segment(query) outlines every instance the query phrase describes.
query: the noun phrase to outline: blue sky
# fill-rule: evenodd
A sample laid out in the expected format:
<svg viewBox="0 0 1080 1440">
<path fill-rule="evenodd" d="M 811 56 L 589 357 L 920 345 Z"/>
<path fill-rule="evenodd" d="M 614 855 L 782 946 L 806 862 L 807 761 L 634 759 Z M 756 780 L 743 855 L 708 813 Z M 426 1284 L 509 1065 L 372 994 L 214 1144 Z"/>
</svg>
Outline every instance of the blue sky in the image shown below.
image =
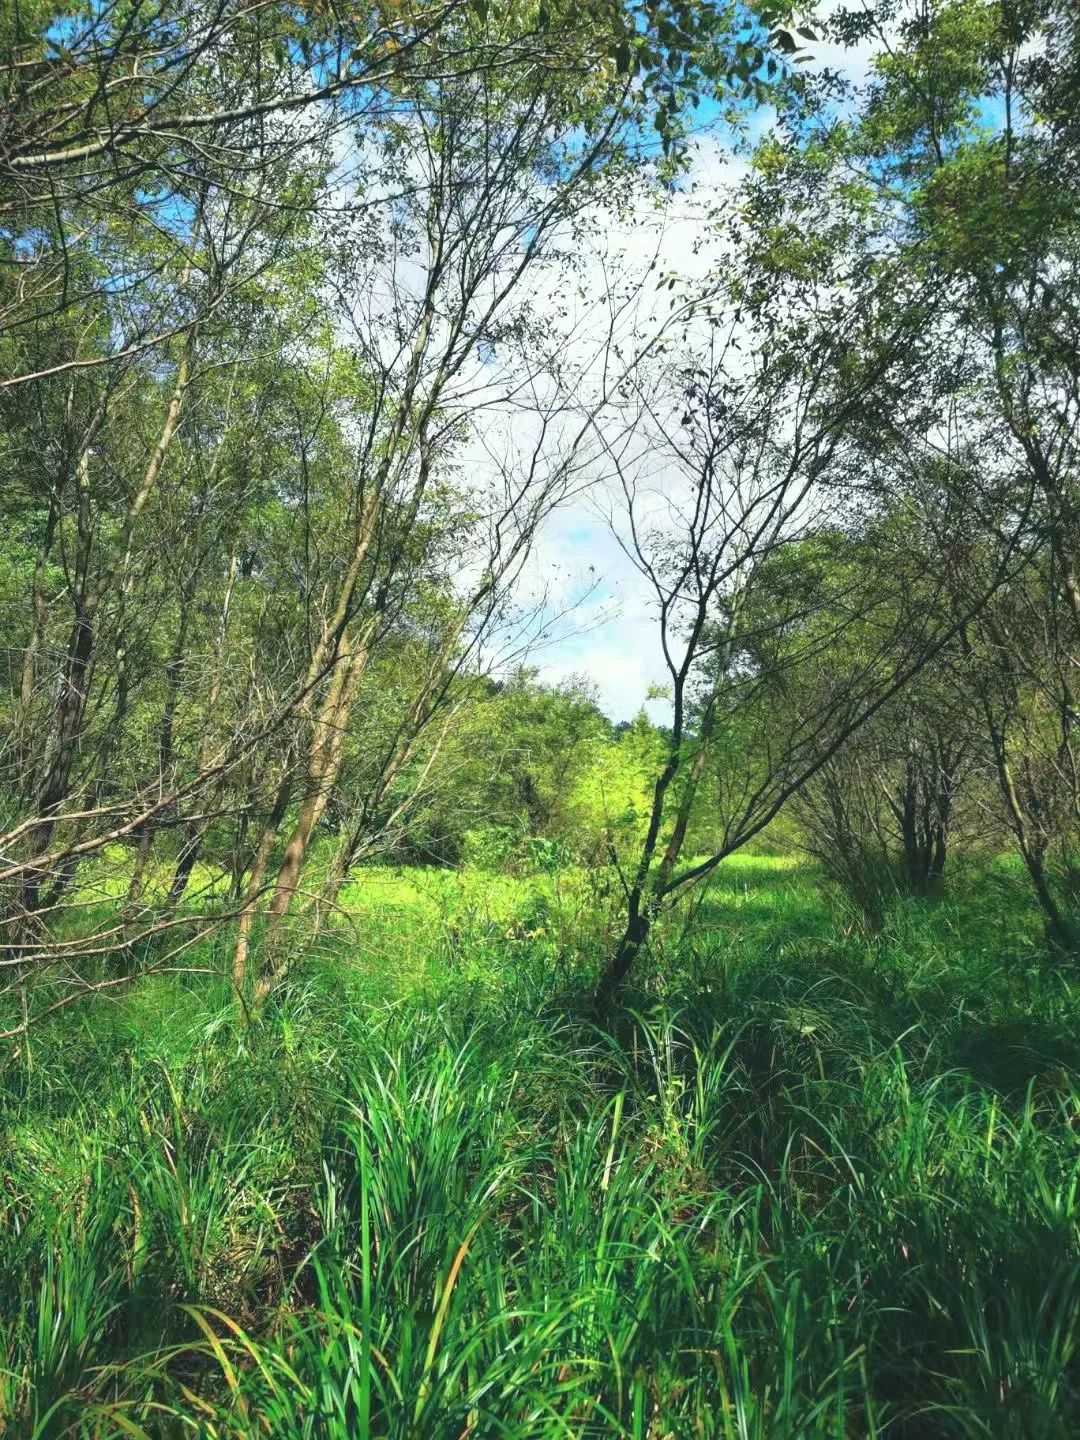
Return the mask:
<svg viewBox="0 0 1080 1440">
<path fill-rule="evenodd" d="M 548 590 L 553 610 L 570 610 L 556 628 L 558 636 L 535 647 L 529 659 L 546 683 L 560 683 L 578 675 L 594 686 L 602 708 L 613 720 L 629 720 L 645 705 L 652 718 L 661 722 L 670 709 L 663 699 L 646 700 L 651 687 L 663 686 L 667 677 L 660 646 L 652 593 L 619 543 L 619 501 L 600 479 L 588 494 L 566 505 L 550 520 L 537 547 L 523 584 L 529 598 Z M 724 146 L 703 105 L 693 161 L 681 191 L 662 212 L 653 211 L 625 226 L 615 221 L 603 225 L 594 265 L 619 270 L 625 280 L 639 273 L 647 296 L 656 288 L 648 265 L 655 257 L 660 270 L 702 277 L 723 260 L 721 251 L 701 241 L 708 231 L 703 218 L 725 189 L 737 180 L 745 163 Z M 819 43 L 813 46 L 814 64 L 840 70 L 855 81 L 866 77 L 874 52 L 870 45 L 853 51 Z M 754 117 L 754 129 L 761 135 L 774 121 L 770 111 Z M 662 473 L 649 478 L 660 492 L 667 484 Z"/>
</svg>

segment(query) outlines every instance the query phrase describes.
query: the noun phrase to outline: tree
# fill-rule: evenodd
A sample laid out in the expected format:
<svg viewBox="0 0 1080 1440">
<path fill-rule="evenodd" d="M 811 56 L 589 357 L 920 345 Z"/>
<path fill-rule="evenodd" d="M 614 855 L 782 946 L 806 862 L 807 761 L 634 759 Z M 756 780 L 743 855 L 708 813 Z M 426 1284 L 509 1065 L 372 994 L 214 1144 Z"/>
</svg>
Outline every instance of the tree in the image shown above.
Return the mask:
<svg viewBox="0 0 1080 1440">
<path fill-rule="evenodd" d="M 682 105 L 701 89 L 755 93 L 770 45 L 791 46 L 779 6 L 694 4 L 488 7 L 453 2 L 416 12 L 167 2 L 164 6 L 22 6 L 0 23 L 1 398 L 5 417 L 4 508 L 13 570 L 9 699 L 0 714 L 4 762 L 3 894 L 14 983 L 42 968 L 63 976 L 73 995 L 176 958 L 211 925 L 237 917 L 236 979 L 246 986 L 249 939 L 257 923 L 267 937 L 260 993 L 276 980 L 284 947 L 277 932 L 300 889 L 313 840 L 329 816 L 350 819 L 336 874 L 416 812 L 443 727 L 486 666 L 492 636 L 513 629 L 512 582 L 546 513 L 579 475 L 592 430 L 549 382 L 564 362 L 526 282 L 541 265 L 567 263 L 594 198 L 615 201 L 650 161 L 646 130 L 657 136 L 663 177 L 678 164 Z M 72 936 L 63 925 L 67 900 L 110 867 L 123 873 L 123 912 Z M 498 412 L 535 430 L 481 475 L 464 471 L 464 452 Z M 407 650 L 418 666 L 392 697 L 378 685 Z M 346 770 L 366 787 L 350 807 L 341 787 Z"/>
<path fill-rule="evenodd" d="M 990 5 L 979 0 L 951 0 L 913 8 L 892 4 L 836 19 L 838 35 L 851 36 L 857 24 L 895 32 L 862 101 L 858 119 L 833 140 L 824 170 L 857 168 L 868 228 L 901 266 L 931 278 L 940 296 L 939 354 L 923 367 L 929 390 L 943 398 L 934 432 L 910 405 L 898 405 L 888 425 L 897 444 L 955 453 L 958 434 L 979 458 L 980 485 L 973 488 L 969 458 L 942 478 L 965 506 L 966 542 L 939 547 L 936 564 L 951 576 L 955 606 L 964 607 L 983 584 L 997 538 L 1022 517 L 1029 567 L 965 631 L 969 701 L 981 716 L 1006 825 L 1026 866 L 1056 949 L 1076 949 L 1068 902 L 1047 874 L 1048 854 L 1068 852 L 1071 827 L 1072 679 L 1080 652 L 1080 590 L 1077 586 L 1080 393 L 1080 249 L 1077 130 L 1063 96 L 1076 83 L 1080 53 L 1074 9 L 1051 0 Z"/>
<path fill-rule="evenodd" d="M 962 629 L 1015 570 L 1028 519 L 1023 497 L 984 552 L 985 564 L 958 608 L 942 565 L 920 584 L 927 554 L 923 531 L 940 543 L 958 524 L 970 526 L 974 486 L 940 515 L 921 509 L 919 526 L 895 523 L 908 504 L 939 492 L 942 468 L 972 473 L 972 452 L 982 456 L 979 436 L 953 458 L 939 446 L 897 446 L 894 409 L 927 431 L 940 413 L 940 394 L 912 389 L 937 330 L 939 301 L 921 273 L 878 248 L 859 193 L 821 204 L 821 163 L 816 155 L 789 165 L 772 140 L 765 142 L 728 235 L 727 271 L 697 304 L 712 337 L 707 350 L 684 355 L 672 393 L 636 391 L 638 411 L 630 433 L 652 438 L 647 452 L 611 451 L 620 481 L 626 544 L 655 596 L 661 649 L 670 677 L 673 723 L 665 761 L 656 778 L 649 828 L 627 878 L 627 924 L 599 986 L 608 995 L 628 976 L 649 935 L 653 918 L 764 828 Z M 722 806 L 713 853 L 688 865 L 680 862 L 703 779 L 712 765 L 720 768 L 711 790 Z M 663 502 L 641 489 L 634 469 L 662 477 Z"/>
</svg>

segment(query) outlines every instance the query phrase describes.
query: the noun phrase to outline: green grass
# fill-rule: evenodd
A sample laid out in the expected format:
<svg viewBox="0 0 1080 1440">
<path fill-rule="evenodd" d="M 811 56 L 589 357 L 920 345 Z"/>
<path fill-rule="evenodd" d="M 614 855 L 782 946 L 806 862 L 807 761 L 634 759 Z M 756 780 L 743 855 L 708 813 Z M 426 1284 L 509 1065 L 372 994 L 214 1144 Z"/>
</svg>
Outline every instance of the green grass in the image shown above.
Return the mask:
<svg viewBox="0 0 1080 1440">
<path fill-rule="evenodd" d="M 0 1411 L 11 1435 L 301 1437 L 605 1436 L 790 1440 L 880 1436 L 1062 1439 L 1080 1434 L 1080 989 L 1045 961 L 1020 879 L 1002 866 L 956 878 L 953 900 L 898 909 L 881 935 L 869 938 L 791 862 L 753 857 L 723 868 L 689 925 L 676 915 L 659 934 L 654 965 L 620 1013 L 599 1025 L 583 997 L 614 920 L 597 877 L 567 874 L 519 880 L 442 872 L 366 872 L 306 947 L 300 919 L 291 978 L 252 1028 L 240 1027 L 223 981 L 165 974 L 54 1018 L 0 1072 Z"/>
</svg>

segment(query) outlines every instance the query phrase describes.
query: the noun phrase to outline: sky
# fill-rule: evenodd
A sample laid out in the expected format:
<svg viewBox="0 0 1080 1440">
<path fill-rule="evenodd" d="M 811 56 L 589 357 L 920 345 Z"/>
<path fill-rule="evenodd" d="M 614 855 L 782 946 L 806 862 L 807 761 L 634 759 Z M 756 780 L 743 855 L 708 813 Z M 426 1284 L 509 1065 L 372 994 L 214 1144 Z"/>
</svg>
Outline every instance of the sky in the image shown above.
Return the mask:
<svg viewBox="0 0 1080 1440">
<path fill-rule="evenodd" d="M 524 620 L 510 621 L 477 658 L 496 675 L 524 662 L 547 685 L 583 680 L 612 721 L 629 721 L 644 707 L 652 720 L 662 723 L 671 710 L 661 692 L 669 679 L 661 648 L 655 593 L 627 552 L 624 498 L 594 440 L 592 459 L 577 473 L 578 493 L 560 505 L 541 528 L 517 582 L 515 597 Z M 651 192 L 619 214 L 597 209 L 570 256 L 532 273 L 530 300 L 563 340 L 559 361 L 577 382 L 566 387 L 578 397 L 596 393 L 609 351 L 607 289 L 612 285 L 623 306 L 619 329 L 625 354 L 634 335 L 654 333 L 674 299 L 657 277 L 704 282 L 723 265 L 723 245 L 707 218 L 746 171 L 746 142 L 760 139 L 776 120 L 767 107 L 752 116 L 735 154 L 732 132 L 719 121 L 717 106 L 701 105 L 688 168 L 676 191 L 660 205 Z M 463 472 L 497 488 L 504 473 L 528 473 L 541 430 L 536 407 L 511 408 L 503 400 L 529 373 L 510 353 L 479 356 L 460 380 L 459 404 L 469 419 L 469 438 L 460 457 Z M 422 257 L 390 248 L 384 291 L 375 278 L 358 291 L 351 327 L 367 336 L 384 334 L 388 364 L 401 338 L 382 324 L 401 296 L 418 298 L 425 273 Z M 648 499 L 650 522 L 669 527 L 679 493 L 691 480 L 668 461 L 643 453 L 639 452 L 631 471 Z M 866 77 L 874 52 L 869 44 L 852 50 L 812 41 L 812 65 L 838 71 L 855 82 Z M 548 416 L 545 463 L 549 465 L 581 418 Z M 348 194 L 358 172 L 365 173 L 368 199 L 373 192 L 364 157 L 351 152 L 340 183 Z M 820 0 L 815 13 L 824 17 L 843 0 Z M 537 407 L 556 403 L 538 381 Z M 467 588 L 475 564 L 465 559 L 460 582 Z M 698 338 L 709 333 L 701 321 Z"/>
<path fill-rule="evenodd" d="M 496 675 L 524 663 L 549 685 L 584 680 L 612 721 L 630 721 L 644 707 L 652 720 L 662 723 L 671 710 L 662 693 L 669 679 L 661 647 L 655 593 L 626 550 L 625 504 L 609 469 L 598 457 L 578 478 L 587 481 L 546 520 L 515 586 L 520 614 L 476 658 Z M 613 279 L 622 297 L 634 296 L 622 332 L 628 338 L 632 322 L 646 335 L 663 316 L 671 297 L 656 285 L 658 275 L 703 282 L 723 264 L 723 249 L 707 218 L 746 171 L 746 142 L 762 138 L 776 119 L 765 107 L 748 122 L 738 154 L 714 104 L 702 103 L 691 147 L 692 160 L 676 191 L 661 205 L 645 193 L 628 214 L 596 211 L 592 232 L 578 243 L 576 271 L 559 261 L 536 277 L 533 301 L 569 338 L 562 359 L 570 372 L 580 375 L 582 393 L 596 388 L 606 332 L 607 308 L 596 301 Z M 527 471 L 539 427 L 536 414 L 484 411 L 485 386 L 504 394 L 518 383 L 510 359 L 500 356 L 485 376 L 489 361 L 479 355 L 470 373 L 462 375 L 461 411 L 469 416 L 469 438 L 460 457 L 462 470 L 498 486 L 501 471 Z M 401 297 L 417 299 L 426 273 L 422 257 L 391 247 L 381 283 L 378 263 L 372 264 L 371 281 L 358 289 L 346 334 L 383 335 L 388 365 L 402 341 L 384 322 Z M 379 228 L 378 163 L 369 165 L 351 130 L 342 129 L 339 183 L 345 208 L 361 174 L 374 230 Z M 869 42 L 851 50 L 819 40 L 808 44 L 810 67 L 835 71 L 856 83 L 866 79 L 876 50 Z M 650 456 L 638 456 L 635 477 L 650 493 L 651 517 L 665 525 L 664 496 L 675 497 L 689 479 Z M 813 12 L 818 19 L 858 0 L 818 0 Z M 460 581 L 467 588 L 483 557 L 463 563 Z"/>
<path fill-rule="evenodd" d="M 646 700 L 651 687 L 663 687 L 668 677 L 659 643 L 653 592 L 625 550 L 622 497 L 598 475 L 592 488 L 554 513 L 538 540 L 524 584 L 528 591 L 548 587 L 554 608 L 569 612 L 556 628 L 560 638 L 539 645 L 530 659 L 545 683 L 558 684 L 579 676 L 594 685 L 601 708 L 615 721 L 631 720 L 644 705 L 654 720 L 662 722 L 669 708 L 663 699 Z M 656 293 L 656 273 L 677 273 L 687 278 L 706 278 L 717 257 L 698 246 L 705 231 L 705 214 L 723 188 L 736 182 L 745 164 L 724 153 L 715 139 L 702 137 L 681 193 L 659 214 L 636 214 L 629 228 L 612 223 L 604 229 L 603 264 L 629 284 L 640 275 L 646 311 L 641 318 L 645 326 L 658 317 L 648 303 Z M 651 482 L 663 489 L 665 476 L 652 474 Z"/>
<path fill-rule="evenodd" d="M 527 661 L 545 684 L 561 684 L 579 677 L 593 686 L 601 708 L 614 722 L 630 720 L 644 707 L 652 720 L 661 724 L 670 712 L 664 697 L 648 698 L 651 690 L 664 687 L 668 677 L 661 649 L 653 591 L 620 544 L 618 498 L 598 473 L 593 487 L 561 507 L 542 530 L 519 586 L 525 604 L 544 594 L 552 610 L 561 614 L 549 637 L 533 647 Z M 627 224 L 605 216 L 595 252 L 583 257 L 584 287 L 604 273 L 617 273 L 625 283 L 639 275 L 646 300 L 656 294 L 654 273 L 674 272 L 688 278 L 706 277 L 711 267 L 722 263 L 722 252 L 700 242 L 707 232 L 703 216 L 745 170 L 745 161 L 724 148 L 713 133 L 703 132 L 696 136 L 693 161 L 679 192 L 662 211 L 643 209 Z M 820 42 L 811 46 L 814 65 L 834 69 L 857 81 L 866 78 L 875 51 L 869 44 L 850 51 Z M 774 117 L 765 111 L 753 121 L 758 136 L 765 134 Z M 648 477 L 659 490 L 679 482 L 661 472 Z"/>
</svg>

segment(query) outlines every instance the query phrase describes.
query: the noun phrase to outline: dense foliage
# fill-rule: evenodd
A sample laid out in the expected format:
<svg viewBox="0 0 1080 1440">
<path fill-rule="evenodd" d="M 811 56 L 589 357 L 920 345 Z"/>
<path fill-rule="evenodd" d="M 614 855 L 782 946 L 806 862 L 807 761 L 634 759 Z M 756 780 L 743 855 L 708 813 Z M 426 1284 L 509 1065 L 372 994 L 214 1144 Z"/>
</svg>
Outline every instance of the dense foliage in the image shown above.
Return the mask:
<svg viewBox="0 0 1080 1440">
<path fill-rule="evenodd" d="M 157 977 L 116 1004 L 99 1000 L 34 1032 L 30 1057 L 5 1075 L 0 1335 L 4 1406 L 30 1434 L 413 1435 L 820 1437 L 1068 1437 L 1080 1418 L 1076 988 L 1045 976 L 1020 874 L 1010 867 L 984 875 L 965 904 L 901 912 L 873 945 L 849 935 L 815 893 L 816 877 L 784 862 L 750 860 L 722 872 L 687 944 L 666 933 L 664 995 L 639 995 L 615 1025 L 599 1029 L 550 985 L 563 930 L 603 945 L 580 910 L 582 877 L 502 882 L 435 871 L 371 872 L 350 899 L 365 944 L 346 927 L 324 940 L 254 1028 L 239 1025 L 225 989 L 201 977 Z"/>
<path fill-rule="evenodd" d="M 1069 0 L 870 0 L 853 10 L 764 0 L 435 1 L 21 0 L 0 16 L 0 1434 L 253 1436 L 1067 1437 L 1080 1425 L 1077 990 L 1080 955 L 1080 19 Z M 616 716 L 606 667 L 567 678 L 574 629 L 595 631 L 645 687 Z M 551 546 L 596 540 L 587 582 Z"/>
</svg>

